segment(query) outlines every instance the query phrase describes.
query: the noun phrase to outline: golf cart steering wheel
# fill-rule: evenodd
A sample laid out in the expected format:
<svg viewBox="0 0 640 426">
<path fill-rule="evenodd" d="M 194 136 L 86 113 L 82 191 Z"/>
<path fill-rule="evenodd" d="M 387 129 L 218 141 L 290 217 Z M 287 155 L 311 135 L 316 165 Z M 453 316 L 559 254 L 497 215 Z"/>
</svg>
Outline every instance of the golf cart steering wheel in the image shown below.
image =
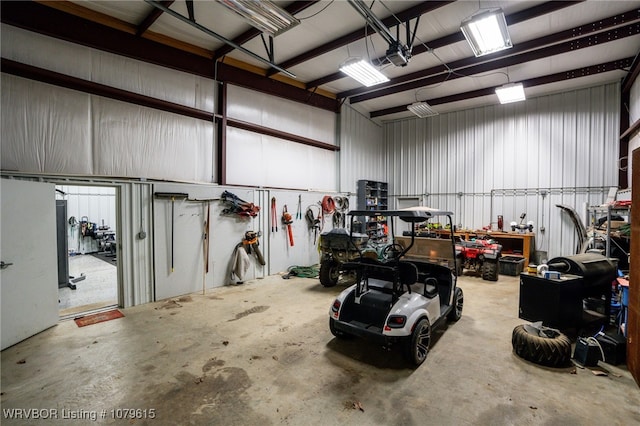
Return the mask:
<svg viewBox="0 0 640 426">
<path fill-rule="evenodd" d="M 381 254 L 383 259 L 388 260 L 397 258 L 401 252 L 405 249 L 404 248 L 403 246 L 397 243 L 393 243 L 393 244 L 388 245 L 383 249 Z"/>
</svg>

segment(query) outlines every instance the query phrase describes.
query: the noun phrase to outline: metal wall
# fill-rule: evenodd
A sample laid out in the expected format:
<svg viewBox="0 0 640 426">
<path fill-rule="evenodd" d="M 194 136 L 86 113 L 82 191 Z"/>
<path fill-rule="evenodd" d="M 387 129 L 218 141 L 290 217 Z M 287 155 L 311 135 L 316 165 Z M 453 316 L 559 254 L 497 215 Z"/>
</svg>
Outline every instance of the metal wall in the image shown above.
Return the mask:
<svg viewBox="0 0 640 426">
<path fill-rule="evenodd" d="M 455 222 L 464 228 L 476 229 L 491 225 L 496 229 L 497 215 L 503 215 L 506 227 L 512 221 L 519 222 L 521 213 L 526 213 L 525 222 L 531 220 L 535 226 L 537 250 L 547 251 L 550 256 L 573 253 L 575 249 L 575 232 L 569 218 L 555 206 L 560 203 L 572 207 L 585 218 L 586 204 L 600 204 L 605 201 L 609 186 L 617 186 L 617 170 L 620 88 L 619 82 L 531 99 L 524 102 L 506 105 L 495 105 L 449 113 L 426 119 L 410 119 L 385 123 L 384 132 L 389 168 L 390 193 L 395 200 L 405 197 L 420 197 L 423 205 L 452 210 L 455 214 Z"/>
<path fill-rule="evenodd" d="M 340 140 L 339 162 L 340 184 L 339 191 L 355 194 L 357 190 L 357 180 L 362 179 L 380 181 L 386 181 L 387 174 L 386 169 L 387 162 L 382 127 L 359 112 L 346 103 L 342 108 L 339 118 Z"/>
</svg>

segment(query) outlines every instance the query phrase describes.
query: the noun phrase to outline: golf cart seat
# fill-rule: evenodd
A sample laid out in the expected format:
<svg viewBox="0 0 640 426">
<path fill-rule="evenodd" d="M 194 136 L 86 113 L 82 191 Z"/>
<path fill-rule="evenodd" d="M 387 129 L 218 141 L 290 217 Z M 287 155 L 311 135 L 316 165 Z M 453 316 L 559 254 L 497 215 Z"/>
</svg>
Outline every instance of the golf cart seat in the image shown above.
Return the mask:
<svg viewBox="0 0 640 426">
<path fill-rule="evenodd" d="M 410 286 L 418 281 L 418 271 L 416 265 L 410 262 L 404 261 L 399 261 L 398 264 L 399 280 L 402 285 L 406 285 L 410 290 L 411 288 Z"/>
</svg>

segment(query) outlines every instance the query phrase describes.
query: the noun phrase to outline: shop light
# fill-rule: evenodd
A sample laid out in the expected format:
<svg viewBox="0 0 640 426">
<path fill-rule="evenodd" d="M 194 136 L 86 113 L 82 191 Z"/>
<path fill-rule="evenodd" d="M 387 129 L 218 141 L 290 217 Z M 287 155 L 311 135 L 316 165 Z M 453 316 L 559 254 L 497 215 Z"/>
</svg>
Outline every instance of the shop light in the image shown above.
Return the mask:
<svg viewBox="0 0 640 426">
<path fill-rule="evenodd" d="M 476 57 L 513 47 L 509 34 L 504 14 L 501 8 L 496 8 L 479 12 L 464 20 L 461 24 L 461 30 L 471 47 Z"/>
<path fill-rule="evenodd" d="M 375 68 L 366 60 L 357 58 L 352 58 L 343 63 L 340 67 L 340 70 L 349 76 L 353 78 L 365 86 L 368 87 L 385 82 L 389 81 L 389 78 L 387 77 Z"/>
<path fill-rule="evenodd" d="M 420 118 L 424 118 L 437 115 L 439 114 L 437 111 L 433 110 L 431 106 L 426 102 L 417 102 L 407 106 L 407 109 Z"/>
<path fill-rule="evenodd" d="M 496 94 L 499 99 L 501 104 L 505 104 L 515 102 L 522 101 L 526 99 L 522 83 L 512 83 L 501 86 L 495 89 Z"/>
<path fill-rule="evenodd" d="M 288 12 L 268 0 L 219 0 L 217 1 L 241 16 L 250 24 L 261 31 L 270 34 L 274 37 L 292 28 L 301 22 Z"/>
</svg>

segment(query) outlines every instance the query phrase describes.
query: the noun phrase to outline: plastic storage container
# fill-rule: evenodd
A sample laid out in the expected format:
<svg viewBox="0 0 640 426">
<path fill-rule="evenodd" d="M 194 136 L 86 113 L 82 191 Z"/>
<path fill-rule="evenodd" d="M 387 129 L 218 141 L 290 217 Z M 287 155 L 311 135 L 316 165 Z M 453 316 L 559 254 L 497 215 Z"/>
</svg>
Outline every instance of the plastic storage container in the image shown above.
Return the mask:
<svg viewBox="0 0 640 426">
<path fill-rule="evenodd" d="M 525 260 L 523 257 L 515 256 L 504 256 L 499 259 L 499 273 L 505 275 L 518 276 L 523 270 Z"/>
</svg>

